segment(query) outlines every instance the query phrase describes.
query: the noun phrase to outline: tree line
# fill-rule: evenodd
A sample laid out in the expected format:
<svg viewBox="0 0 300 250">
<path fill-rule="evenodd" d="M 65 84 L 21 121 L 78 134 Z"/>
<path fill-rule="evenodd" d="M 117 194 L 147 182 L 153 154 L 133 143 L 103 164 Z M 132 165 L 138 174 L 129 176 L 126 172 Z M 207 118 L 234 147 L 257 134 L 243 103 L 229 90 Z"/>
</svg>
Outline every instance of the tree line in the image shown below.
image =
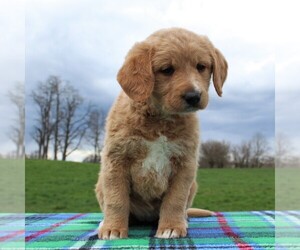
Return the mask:
<svg viewBox="0 0 300 250">
<path fill-rule="evenodd" d="M 62 81 L 60 77 L 56 76 L 49 76 L 46 81 L 38 83 L 36 89 L 32 90 L 30 97 L 36 109 L 36 117 L 34 126 L 31 132 L 31 136 L 37 144 L 38 149 L 31 157 L 42 159 L 48 159 L 50 147 L 53 151 L 53 159 L 57 160 L 60 154 L 61 160 L 65 161 L 70 154 L 77 150 L 83 141 L 89 144 L 93 147 L 93 152 L 92 156 L 94 160 L 99 159 L 100 148 L 104 119 L 102 111 L 90 103 L 86 103 L 79 90 L 66 81 Z"/>
<path fill-rule="evenodd" d="M 275 167 L 275 160 L 273 154 L 269 154 L 270 148 L 267 140 L 263 134 L 257 133 L 249 140 L 236 145 L 230 145 L 230 143 L 223 141 L 210 140 L 202 143 L 201 145 L 199 167 L 208 168 L 223 168 L 227 167 L 238 168 L 250 168 L 271 167 Z"/>
</svg>

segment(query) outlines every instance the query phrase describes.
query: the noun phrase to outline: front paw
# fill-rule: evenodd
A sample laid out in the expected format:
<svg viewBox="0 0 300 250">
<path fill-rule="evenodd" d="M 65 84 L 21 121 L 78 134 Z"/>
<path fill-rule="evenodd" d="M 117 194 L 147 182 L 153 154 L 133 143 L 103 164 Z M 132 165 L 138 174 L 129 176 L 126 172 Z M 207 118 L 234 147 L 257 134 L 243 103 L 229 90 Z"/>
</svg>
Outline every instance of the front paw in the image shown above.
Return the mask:
<svg viewBox="0 0 300 250">
<path fill-rule="evenodd" d="M 128 236 L 128 227 L 123 227 L 120 225 L 115 225 L 107 223 L 106 223 L 103 221 L 102 221 L 99 226 L 98 231 L 98 238 L 104 240 L 112 240 L 122 238 L 127 238 Z"/>
<path fill-rule="evenodd" d="M 159 238 L 163 238 L 167 239 L 170 238 L 174 238 L 185 237 L 187 234 L 187 227 L 186 223 L 181 223 L 163 224 L 161 222 L 157 230 L 155 237 Z"/>
</svg>

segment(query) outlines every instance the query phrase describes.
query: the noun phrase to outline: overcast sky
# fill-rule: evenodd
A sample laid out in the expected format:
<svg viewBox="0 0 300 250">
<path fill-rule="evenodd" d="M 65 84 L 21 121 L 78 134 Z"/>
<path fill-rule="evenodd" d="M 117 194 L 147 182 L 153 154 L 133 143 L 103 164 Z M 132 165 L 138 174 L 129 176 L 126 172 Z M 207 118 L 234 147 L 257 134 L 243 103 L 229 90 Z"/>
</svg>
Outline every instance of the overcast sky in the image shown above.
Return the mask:
<svg viewBox="0 0 300 250">
<path fill-rule="evenodd" d="M 140 1 L 97 1 L 93 0 L 77 1 L 57 1 L 43 0 L 43 4 L 39 1 L 29 0 L 27 4 L 25 37 L 22 31 L 23 18 L 9 18 L 10 31 L 5 42 L 0 40 L 0 57 L 8 59 L 1 61 L 1 70 L 5 69 L 0 76 L 1 82 L 1 93 L 5 94 L 14 82 L 24 80 L 24 68 L 20 66 L 15 78 L 9 75 L 13 65 L 24 64 L 22 57 L 24 50 L 24 39 L 26 39 L 26 91 L 27 95 L 26 122 L 28 130 L 26 140 L 27 153 L 37 148 L 28 135 L 35 118 L 35 112 L 28 95 L 36 86 L 39 81 L 43 81 L 50 75 L 57 75 L 75 85 L 85 98 L 107 111 L 120 91 L 115 75 L 122 64 L 127 52 L 135 42 L 142 40 L 158 29 L 169 27 L 181 27 L 209 37 L 216 47 L 220 49 L 228 61 L 229 67 L 228 77 L 223 89 L 223 97 L 219 98 L 212 87 L 210 91 L 210 102 L 207 109 L 200 112 L 202 140 L 215 139 L 237 143 L 248 139 L 257 132 L 264 134 L 270 142 L 274 142 L 275 126 L 276 120 L 276 132 L 283 132 L 292 138 L 296 149 L 299 138 L 299 79 L 298 75 L 300 63 L 299 58 L 299 39 L 293 31 L 296 21 L 292 19 L 298 15 L 296 8 L 285 0 L 283 9 L 280 1 L 275 5 L 274 1 L 202 1 L 198 0 Z M 8 102 L 1 98 L 0 105 L 2 127 L 9 128 L 13 111 Z M 11 147 L 5 133 L 0 135 L 0 150 L 4 151 Z M 80 151 L 71 155 L 68 160 L 81 160 L 87 149 L 83 147 Z M 9 37 L 19 37 L 11 43 Z M 10 60 L 12 58 L 18 58 L 17 62 Z M 8 5 L 7 9 L 17 10 Z M 22 17 L 21 8 L 18 17 Z M 10 53 L 20 53 L 15 55 Z"/>
</svg>

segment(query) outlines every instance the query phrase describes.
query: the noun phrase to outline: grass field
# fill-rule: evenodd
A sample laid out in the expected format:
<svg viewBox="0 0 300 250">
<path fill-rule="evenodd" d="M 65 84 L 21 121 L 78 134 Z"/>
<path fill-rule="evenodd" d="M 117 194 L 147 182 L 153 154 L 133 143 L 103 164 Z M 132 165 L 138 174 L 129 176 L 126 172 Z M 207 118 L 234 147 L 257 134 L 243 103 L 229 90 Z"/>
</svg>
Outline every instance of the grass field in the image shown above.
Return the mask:
<svg viewBox="0 0 300 250">
<path fill-rule="evenodd" d="M 99 165 L 95 164 L 57 161 L 31 160 L 26 160 L 26 212 L 97 212 L 99 211 L 97 202 L 94 193 L 94 186 L 97 180 Z"/>
<path fill-rule="evenodd" d="M 93 190 L 97 179 L 99 168 L 98 164 L 35 160 L 26 160 L 26 212 L 98 212 L 99 210 Z M 275 174 L 274 169 L 199 169 L 197 178 L 199 189 L 194 201 L 194 207 L 199 207 L 219 211 L 265 210 L 274 210 Z"/>
<path fill-rule="evenodd" d="M 276 210 L 300 210 L 300 201 L 299 197 L 300 191 L 300 184 L 299 180 L 300 174 L 300 168 L 280 168 L 276 169 L 276 198 L 275 196 L 276 204 Z"/>
<path fill-rule="evenodd" d="M 24 160 L 6 159 L 0 159 L 0 213 L 24 213 L 25 209 L 25 189 L 24 191 L 25 183 L 25 164 Z"/>
</svg>

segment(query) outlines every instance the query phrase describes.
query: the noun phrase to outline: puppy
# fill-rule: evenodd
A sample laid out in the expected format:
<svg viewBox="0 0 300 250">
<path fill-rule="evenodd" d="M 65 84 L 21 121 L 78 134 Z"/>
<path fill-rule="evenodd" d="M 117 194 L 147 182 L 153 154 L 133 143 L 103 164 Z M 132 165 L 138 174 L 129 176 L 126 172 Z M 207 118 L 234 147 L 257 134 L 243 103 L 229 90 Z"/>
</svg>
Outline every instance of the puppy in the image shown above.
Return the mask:
<svg viewBox="0 0 300 250">
<path fill-rule="evenodd" d="M 219 50 L 215 48 L 208 38 L 180 28 L 158 30 L 144 41 L 135 44 L 126 57 L 125 61 L 118 73 L 117 79 L 123 90 L 112 108 L 107 118 L 105 143 L 101 156 L 101 169 L 95 191 L 99 203 L 104 215 L 104 220 L 100 225 L 98 235 L 100 239 L 128 238 L 128 230 L 129 218 L 144 222 L 158 221 L 158 228 L 155 236 L 159 238 L 174 238 L 187 236 L 187 215 L 198 216 L 210 215 L 211 211 L 192 209 L 188 209 L 192 204 L 197 189 L 196 176 L 199 148 L 199 126 L 195 111 L 206 108 L 208 101 L 208 92 L 211 76 L 217 95 L 222 96 L 222 87 L 227 75 L 227 62 Z"/>
</svg>

